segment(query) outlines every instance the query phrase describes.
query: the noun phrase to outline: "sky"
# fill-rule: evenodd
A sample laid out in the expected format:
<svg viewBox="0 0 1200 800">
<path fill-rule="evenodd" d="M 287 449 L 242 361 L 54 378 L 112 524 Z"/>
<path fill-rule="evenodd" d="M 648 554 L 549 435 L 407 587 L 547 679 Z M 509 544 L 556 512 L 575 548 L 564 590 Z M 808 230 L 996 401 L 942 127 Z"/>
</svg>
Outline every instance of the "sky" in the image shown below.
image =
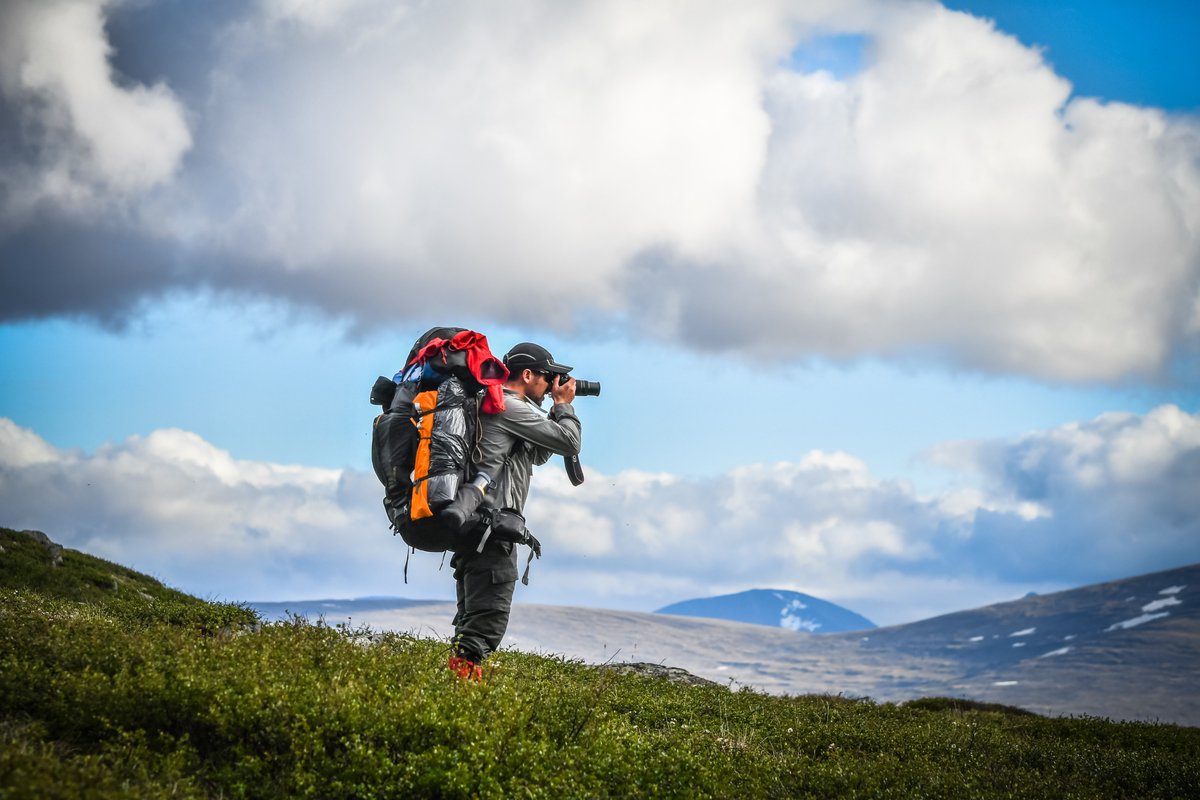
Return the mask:
<svg viewBox="0 0 1200 800">
<path fill-rule="evenodd" d="M 515 601 L 648 611 L 684 599 L 766 587 L 808 592 L 888 624 L 1200 561 L 1200 58 L 1200 11 L 1192 3 L 796 1 L 440 3 L 318 0 L 9 0 L 0 17 L 0 526 L 41 529 L 63 544 L 126 564 L 203 598 L 256 601 L 383 595 L 450 600 L 454 583 L 435 555 L 407 555 L 388 529 L 369 459 L 370 383 L 395 372 L 417 334 L 438 323 L 483 331 L 498 355 L 520 340 L 536 340 L 604 390 L 579 401 L 587 482 L 573 488 L 555 461 L 536 473 L 526 516 L 546 548 Z"/>
</svg>

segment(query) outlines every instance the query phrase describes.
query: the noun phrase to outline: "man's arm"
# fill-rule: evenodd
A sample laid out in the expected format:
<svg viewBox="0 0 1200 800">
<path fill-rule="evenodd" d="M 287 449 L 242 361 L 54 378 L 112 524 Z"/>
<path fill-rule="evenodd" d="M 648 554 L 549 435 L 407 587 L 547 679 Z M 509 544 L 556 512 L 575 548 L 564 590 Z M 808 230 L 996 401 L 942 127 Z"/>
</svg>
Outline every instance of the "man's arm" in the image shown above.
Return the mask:
<svg viewBox="0 0 1200 800">
<path fill-rule="evenodd" d="M 534 461 L 539 464 L 544 463 L 554 454 L 573 455 L 580 452 L 581 442 L 581 424 L 570 403 L 556 403 L 552 408 L 548 418 L 542 416 L 525 402 L 514 403 L 515 408 L 495 421 L 496 426 L 504 430 L 517 439 L 527 441 L 537 449 Z"/>
</svg>

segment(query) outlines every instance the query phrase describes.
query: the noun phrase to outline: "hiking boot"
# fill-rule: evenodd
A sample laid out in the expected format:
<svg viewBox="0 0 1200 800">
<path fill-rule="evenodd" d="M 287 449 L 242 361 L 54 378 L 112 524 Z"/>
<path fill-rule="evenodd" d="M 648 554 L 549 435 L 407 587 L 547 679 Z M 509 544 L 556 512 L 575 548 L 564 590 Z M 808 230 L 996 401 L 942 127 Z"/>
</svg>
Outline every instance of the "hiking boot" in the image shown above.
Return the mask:
<svg viewBox="0 0 1200 800">
<path fill-rule="evenodd" d="M 477 682 L 482 682 L 483 678 L 481 666 L 465 658 L 458 656 L 451 656 L 447 663 L 448 669 L 462 679 Z"/>
</svg>

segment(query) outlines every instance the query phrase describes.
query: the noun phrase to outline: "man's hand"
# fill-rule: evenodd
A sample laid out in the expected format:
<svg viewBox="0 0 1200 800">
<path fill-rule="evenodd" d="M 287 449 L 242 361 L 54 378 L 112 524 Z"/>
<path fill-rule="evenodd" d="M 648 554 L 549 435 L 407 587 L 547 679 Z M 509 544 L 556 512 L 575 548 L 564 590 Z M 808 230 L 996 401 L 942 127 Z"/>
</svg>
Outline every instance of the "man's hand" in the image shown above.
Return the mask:
<svg viewBox="0 0 1200 800">
<path fill-rule="evenodd" d="M 569 375 L 558 375 L 556 381 L 551 388 L 552 397 L 555 404 L 566 403 L 572 403 L 576 395 L 576 383 L 574 378 Z"/>
</svg>

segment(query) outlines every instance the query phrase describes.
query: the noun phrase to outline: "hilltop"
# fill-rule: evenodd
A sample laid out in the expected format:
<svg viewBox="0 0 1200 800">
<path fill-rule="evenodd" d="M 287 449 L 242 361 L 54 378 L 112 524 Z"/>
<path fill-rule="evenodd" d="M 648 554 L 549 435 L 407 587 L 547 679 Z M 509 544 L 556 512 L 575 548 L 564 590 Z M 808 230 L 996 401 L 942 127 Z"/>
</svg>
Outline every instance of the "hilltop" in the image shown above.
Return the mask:
<svg viewBox="0 0 1200 800">
<path fill-rule="evenodd" d="M 109 613 L 130 618 L 221 627 L 254 624 L 259 621 L 258 615 L 246 605 L 210 603 L 164 585 L 153 577 L 91 555 L 62 547 L 41 531 L 18 531 L 0 527 L 0 589 L 18 589 L 81 606 L 101 608 Z"/>
</svg>

